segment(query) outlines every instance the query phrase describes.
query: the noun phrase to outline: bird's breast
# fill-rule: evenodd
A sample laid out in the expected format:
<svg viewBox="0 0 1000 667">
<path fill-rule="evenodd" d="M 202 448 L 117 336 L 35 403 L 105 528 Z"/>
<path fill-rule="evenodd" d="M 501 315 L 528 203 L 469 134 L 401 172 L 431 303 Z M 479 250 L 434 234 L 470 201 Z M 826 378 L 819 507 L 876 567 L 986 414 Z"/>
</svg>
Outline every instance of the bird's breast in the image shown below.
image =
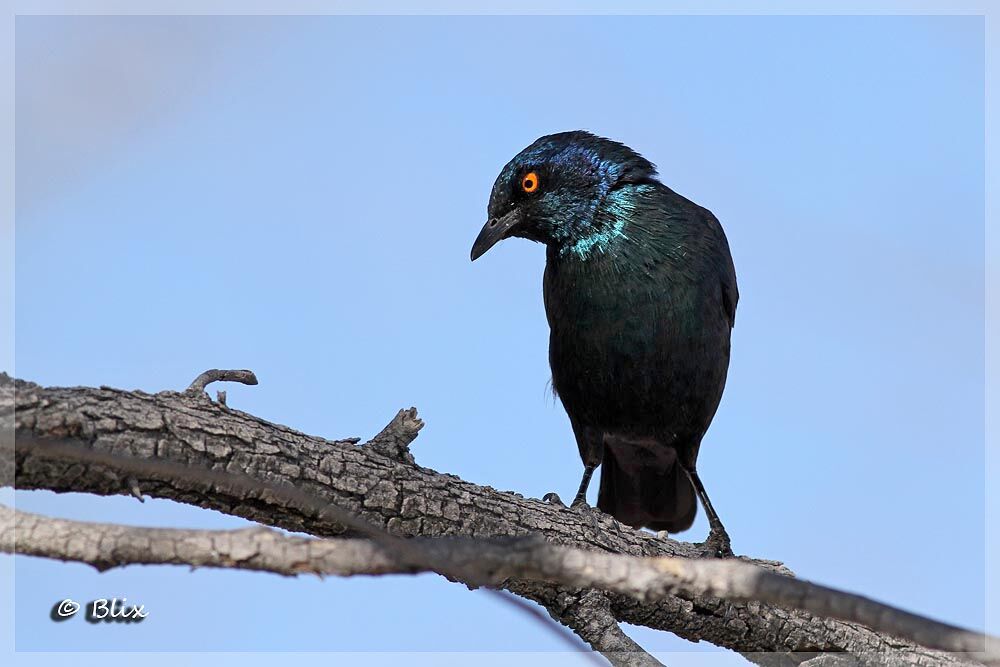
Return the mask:
<svg viewBox="0 0 1000 667">
<path fill-rule="evenodd" d="M 728 327 L 720 326 L 718 317 L 705 317 L 702 290 L 697 283 L 669 280 L 650 275 L 640 267 L 622 268 L 609 261 L 604 264 L 558 263 L 547 264 L 544 288 L 546 312 L 550 326 L 549 358 L 554 386 L 572 419 L 607 429 L 688 430 L 695 432 L 704 427 L 717 406 L 728 365 L 729 341 Z"/>
</svg>

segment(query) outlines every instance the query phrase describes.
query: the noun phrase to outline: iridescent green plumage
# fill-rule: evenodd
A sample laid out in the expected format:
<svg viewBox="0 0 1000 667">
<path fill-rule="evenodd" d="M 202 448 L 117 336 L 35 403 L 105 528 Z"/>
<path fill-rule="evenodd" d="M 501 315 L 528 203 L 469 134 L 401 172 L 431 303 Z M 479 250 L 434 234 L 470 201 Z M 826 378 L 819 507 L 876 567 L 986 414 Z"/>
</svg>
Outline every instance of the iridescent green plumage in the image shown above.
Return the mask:
<svg viewBox="0 0 1000 667">
<path fill-rule="evenodd" d="M 626 524 L 676 532 L 690 527 L 696 512 L 696 489 L 709 512 L 714 552 L 728 553 L 728 539 L 700 484 L 695 467 L 700 442 L 716 411 L 725 383 L 738 293 L 730 250 L 721 226 L 711 213 L 658 182 L 653 164 L 621 144 L 579 131 L 543 137 L 512 159 L 496 181 L 490 203 L 490 218 L 472 252 L 475 258 L 502 237 L 519 236 L 546 243 L 548 250 L 543 292 L 550 329 L 550 360 L 555 388 L 571 420 L 586 470 L 602 463 L 598 507 Z M 519 192 L 520 177 L 528 170 L 538 172 L 542 184 L 535 193 Z"/>
</svg>

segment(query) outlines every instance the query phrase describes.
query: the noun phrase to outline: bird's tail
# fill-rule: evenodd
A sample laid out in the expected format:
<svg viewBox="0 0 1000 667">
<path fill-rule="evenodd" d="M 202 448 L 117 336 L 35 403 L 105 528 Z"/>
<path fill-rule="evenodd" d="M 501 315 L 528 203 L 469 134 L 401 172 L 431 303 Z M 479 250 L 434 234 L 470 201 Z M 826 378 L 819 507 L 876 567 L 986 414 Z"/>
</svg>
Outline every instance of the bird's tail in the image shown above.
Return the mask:
<svg viewBox="0 0 1000 667">
<path fill-rule="evenodd" d="M 676 450 L 668 446 L 645 447 L 620 445 L 614 447 L 606 446 L 604 451 L 598 500 L 598 508 L 625 524 L 638 528 L 643 527 L 675 533 L 691 528 L 697 511 L 697 502 L 693 486 L 677 459 Z"/>
</svg>

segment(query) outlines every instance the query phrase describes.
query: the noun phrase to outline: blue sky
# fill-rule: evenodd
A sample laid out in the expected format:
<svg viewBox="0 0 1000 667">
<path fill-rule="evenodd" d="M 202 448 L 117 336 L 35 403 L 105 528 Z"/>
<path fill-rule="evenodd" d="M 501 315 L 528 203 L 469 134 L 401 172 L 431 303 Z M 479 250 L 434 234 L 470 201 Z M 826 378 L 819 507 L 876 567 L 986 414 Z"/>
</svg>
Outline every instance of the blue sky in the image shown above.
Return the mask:
<svg viewBox="0 0 1000 667">
<path fill-rule="evenodd" d="M 658 164 L 664 183 L 714 211 L 730 236 L 741 292 L 728 390 L 702 449 L 699 469 L 740 553 L 782 560 L 801 576 L 847 588 L 961 625 L 984 626 L 984 23 L 981 17 L 582 16 L 514 17 L 20 17 L 17 22 L 16 373 L 41 384 L 177 390 L 207 367 L 248 367 L 261 379 L 257 387 L 227 387 L 230 405 L 313 434 L 368 438 L 401 407 L 416 405 L 428 425 L 412 447 L 419 464 L 529 496 L 573 494 L 581 468 L 565 414 L 548 392 L 547 333 L 541 298 L 542 246 L 508 240 L 473 265 L 467 261 L 494 179 L 504 162 L 539 135 L 580 127 L 623 141 Z M 146 567 L 99 574 L 82 566 L 16 557 L 16 641 L 18 650 L 562 651 L 559 639 L 514 608 L 434 577 L 286 580 L 268 575 Z M 217 527 L 242 525 L 238 519 L 160 501 L 18 492 L 19 507 L 66 517 L 146 525 Z M 55 600 L 113 595 L 143 602 L 153 615 L 142 625 L 105 628 L 47 618 Z M 629 629 L 648 649 L 708 650 L 647 629 Z M 701 540 L 708 530 L 702 515 L 683 539 Z M 689 655 L 686 660 L 730 663 L 729 657 Z"/>
</svg>

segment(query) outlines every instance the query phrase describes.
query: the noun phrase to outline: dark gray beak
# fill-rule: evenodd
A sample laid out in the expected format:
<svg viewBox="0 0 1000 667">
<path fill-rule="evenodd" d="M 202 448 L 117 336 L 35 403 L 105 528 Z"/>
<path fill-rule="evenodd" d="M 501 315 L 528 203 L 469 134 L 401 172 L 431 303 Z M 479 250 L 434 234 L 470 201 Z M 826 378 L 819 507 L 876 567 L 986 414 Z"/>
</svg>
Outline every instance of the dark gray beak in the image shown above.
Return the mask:
<svg viewBox="0 0 1000 667">
<path fill-rule="evenodd" d="M 474 261 L 485 253 L 498 242 L 510 235 L 510 233 L 523 219 L 520 210 L 515 208 L 501 218 L 492 218 L 486 222 L 474 243 L 471 252 L 471 260 Z"/>
</svg>

